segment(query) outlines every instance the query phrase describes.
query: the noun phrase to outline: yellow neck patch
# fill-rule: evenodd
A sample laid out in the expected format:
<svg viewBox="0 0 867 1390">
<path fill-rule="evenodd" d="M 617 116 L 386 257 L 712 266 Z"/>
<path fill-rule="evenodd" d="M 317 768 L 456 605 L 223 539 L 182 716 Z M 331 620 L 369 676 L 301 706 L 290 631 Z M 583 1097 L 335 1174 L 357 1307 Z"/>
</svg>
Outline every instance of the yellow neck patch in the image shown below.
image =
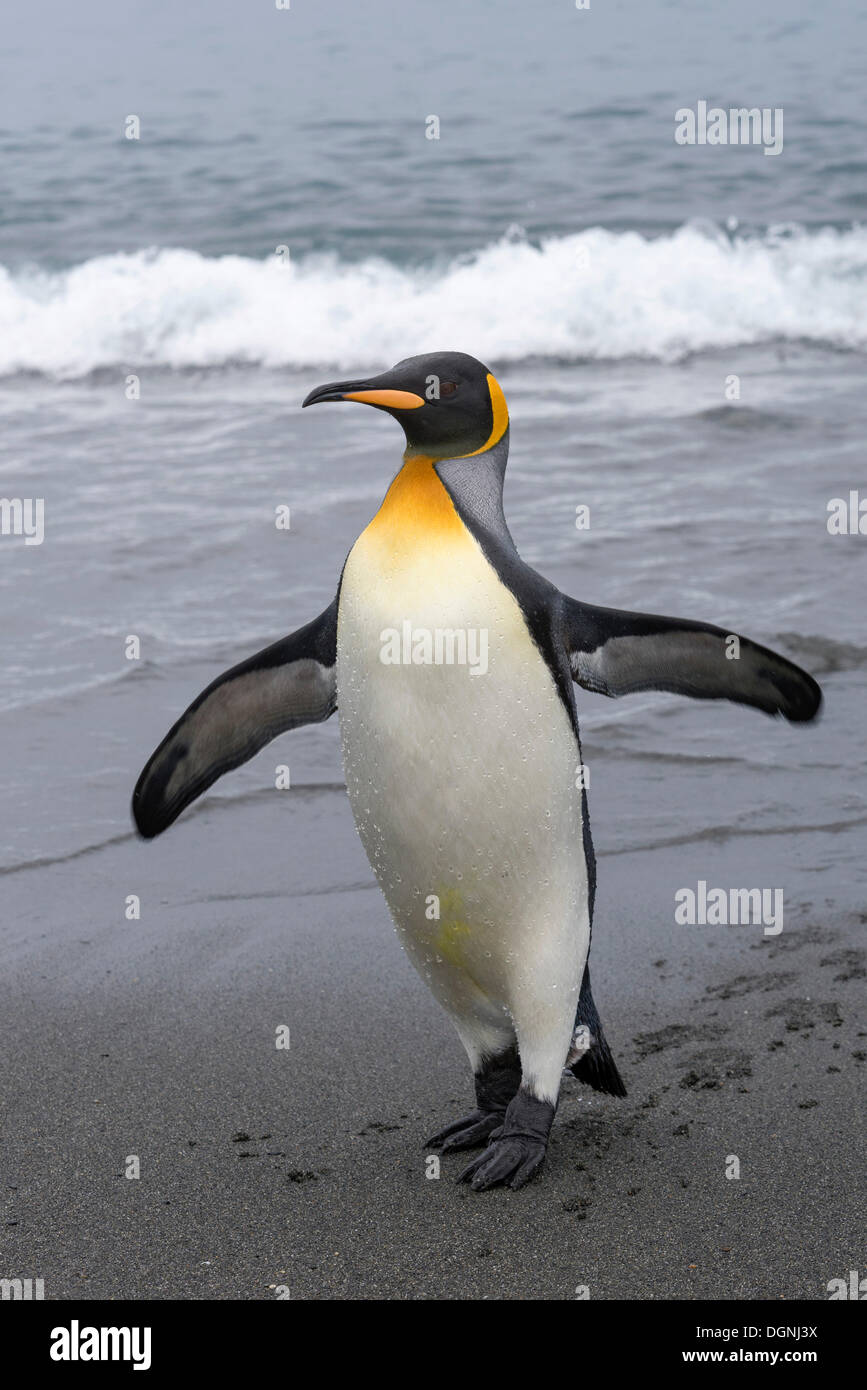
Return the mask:
<svg viewBox="0 0 867 1390">
<path fill-rule="evenodd" d="M 417 550 L 421 542 L 429 545 L 432 540 L 452 541 L 467 533 L 445 488 L 435 471 L 433 458 L 418 455 L 408 459 L 392 483 L 379 510 L 364 533 L 365 537 L 385 541 L 391 550 L 409 553 Z"/>
<path fill-rule="evenodd" d="M 375 539 L 387 544 L 393 555 L 412 553 L 422 543 L 429 545 L 433 541 L 452 543 L 459 538 L 468 539 L 468 533 L 434 467 L 436 460 L 428 455 L 408 455 L 401 470 L 393 481 L 379 510 L 363 534 L 369 539 Z M 503 392 L 493 375 L 487 377 L 492 409 L 492 429 L 489 438 L 480 448 L 460 457 L 473 457 L 493 447 L 503 436 L 509 424 L 508 410 Z"/>
</svg>

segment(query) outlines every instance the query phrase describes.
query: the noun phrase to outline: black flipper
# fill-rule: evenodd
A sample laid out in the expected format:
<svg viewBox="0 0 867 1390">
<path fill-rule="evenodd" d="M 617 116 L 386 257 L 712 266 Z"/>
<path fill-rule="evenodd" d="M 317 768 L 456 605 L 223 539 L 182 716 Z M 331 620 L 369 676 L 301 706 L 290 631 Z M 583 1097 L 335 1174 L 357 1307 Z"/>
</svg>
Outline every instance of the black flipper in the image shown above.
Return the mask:
<svg viewBox="0 0 867 1390">
<path fill-rule="evenodd" d="M 151 839 L 169 827 L 183 810 L 226 772 L 243 764 L 278 734 L 301 725 L 325 720 L 336 710 L 336 627 L 338 598 L 314 621 L 224 673 L 201 693 L 171 729 L 143 768 L 132 797 L 132 812 L 139 834 Z"/>
<path fill-rule="evenodd" d="M 642 690 L 662 690 L 700 699 L 724 699 L 752 706 L 794 722 L 807 722 L 817 717 L 822 701 L 821 689 L 811 676 L 781 656 L 746 639 L 733 634 L 710 624 L 592 606 L 564 596 L 564 636 L 574 680 L 586 689 L 615 697 Z"/>
<path fill-rule="evenodd" d="M 598 1091 L 620 1097 L 625 1097 L 627 1092 L 612 1056 L 593 1000 L 590 985 L 589 966 L 585 965 L 575 1022 L 575 1033 L 573 1041 L 580 1045 L 589 1043 L 589 1048 L 568 1068 L 576 1078 Z"/>
</svg>

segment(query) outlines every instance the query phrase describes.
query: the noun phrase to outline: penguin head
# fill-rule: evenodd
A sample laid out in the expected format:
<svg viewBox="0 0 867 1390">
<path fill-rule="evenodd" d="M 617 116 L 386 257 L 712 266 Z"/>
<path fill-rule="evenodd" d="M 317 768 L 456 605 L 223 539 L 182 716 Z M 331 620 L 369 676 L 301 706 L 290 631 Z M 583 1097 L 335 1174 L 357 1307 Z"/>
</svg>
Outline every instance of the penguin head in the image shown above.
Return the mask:
<svg viewBox="0 0 867 1390">
<path fill-rule="evenodd" d="M 301 406 L 334 401 L 359 401 L 389 413 L 402 424 L 406 437 L 408 454 L 424 454 L 436 459 L 461 457 L 481 453 L 494 446 L 505 435 L 509 421 L 505 397 L 495 378 L 481 362 L 466 354 L 458 352 L 439 352 L 406 358 L 388 371 L 374 377 L 326 384 L 311 391 Z"/>
</svg>

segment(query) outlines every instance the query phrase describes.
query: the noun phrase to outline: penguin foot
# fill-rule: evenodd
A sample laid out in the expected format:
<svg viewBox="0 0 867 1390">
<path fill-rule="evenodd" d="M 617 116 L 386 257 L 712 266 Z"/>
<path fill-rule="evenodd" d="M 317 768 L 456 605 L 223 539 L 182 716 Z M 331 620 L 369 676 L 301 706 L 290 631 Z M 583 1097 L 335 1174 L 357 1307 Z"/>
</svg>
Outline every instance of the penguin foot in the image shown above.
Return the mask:
<svg viewBox="0 0 867 1390">
<path fill-rule="evenodd" d="M 495 1132 L 492 1142 L 482 1155 L 472 1161 L 458 1177 L 457 1182 L 468 1182 L 473 1190 L 478 1192 L 503 1183 L 513 1190 L 518 1190 L 531 1180 L 543 1166 L 547 1145 L 523 1136 L 507 1138 L 500 1132 Z"/>
<path fill-rule="evenodd" d="M 555 1112 L 554 1105 L 521 1091 L 508 1106 L 502 1126 L 492 1131 L 488 1148 L 462 1171 L 458 1178 L 458 1182 L 468 1182 L 474 1191 L 481 1191 L 503 1183 L 515 1191 L 523 1187 L 541 1170 L 546 1156 L 548 1139 Z"/>
<path fill-rule="evenodd" d="M 439 1147 L 445 1152 L 481 1146 L 504 1122 L 508 1105 L 518 1095 L 521 1079 L 520 1059 L 516 1047 L 510 1046 L 503 1051 L 485 1059 L 474 1074 L 474 1081 L 477 1109 L 470 1115 L 446 1127 L 426 1141 L 425 1147 Z"/>
<path fill-rule="evenodd" d="M 451 1151 L 481 1146 L 485 1144 L 492 1132 L 502 1125 L 504 1118 L 504 1112 L 489 1112 L 475 1111 L 470 1115 L 446 1127 L 425 1141 L 425 1148 L 441 1148 L 443 1153 Z"/>
</svg>

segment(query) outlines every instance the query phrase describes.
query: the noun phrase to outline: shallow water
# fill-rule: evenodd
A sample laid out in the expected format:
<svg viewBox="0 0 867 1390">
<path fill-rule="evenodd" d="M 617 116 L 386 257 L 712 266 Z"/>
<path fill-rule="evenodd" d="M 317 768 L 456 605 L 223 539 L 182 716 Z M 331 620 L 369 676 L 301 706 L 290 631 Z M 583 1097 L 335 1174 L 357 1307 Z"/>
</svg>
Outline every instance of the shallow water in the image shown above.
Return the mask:
<svg viewBox="0 0 867 1390">
<path fill-rule="evenodd" d="M 648 695 L 617 703 L 580 694 L 597 842 L 602 856 L 636 846 L 826 826 L 823 862 L 800 867 L 846 892 L 863 872 L 863 669 L 867 654 L 864 537 L 827 534 L 827 503 L 864 481 L 867 252 L 860 64 L 867 15 L 841 3 L 770 18 L 739 2 L 720 17 L 681 3 L 532 12 L 518 3 L 409 9 L 397 28 L 391 4 L 371 0 L 361 31 L 348 3 L 241 14 L 229 5 L 152 6 L 131 45 L 128 16 L 99 3 L 22 14 L 6 59 L 0 111 L 3 188 L 0 204 L 0 486 L 5 496 L 45 498 L 45 543 L 0 538 L 5 660 L 0 671 L 0 734 L 7 799 L 0 848 L 6 867 L 64 856 L 130 832 L 127 800 L 141 762 L 187 702 L 223 668 L 312 617 L 331 599 L 344 555 L 376 507 L 400 459 L 397 427 L 368 411 L 298 409 L 305 392 L 338 369 L 381 368 L 404 354 L 451 346 L 487 359 L 506 389 L 513 420 L 506 512 L 522 554 L 568 592 L 593 602 L 709 619 L 781 648 L 826 686 L 826 716 L 814 730 L 772 724 L 751 711 Z M 698 100 L 785 108 L 785 150 L 676 146 L 674 111 Z M 342 795 L 336 726 L 298 731 L 219 784 L 208 804 L 269 791 L 276 762 L 290 760 L 294 784 L 325 783 Z M 141 116 L 141 140 L 122 138 L 128 113 Z M 274 508 L 291 506 L 291 531 L 275 530 Z M 441 140 L 424 139 L 428 114 L 440 114 Z M 574 529 L 577 505 L 590 506 L 590 530 Z M 141 660 L 125 659 L 127 636 L 141 638 Z M 141 399 L 126 398 L 129 375 L 139 378 Z"/>
<path fill-rule="evenodd" d="M 827 708 L 819 726 L 799 729 L 737 707 L 644 694 L 617 702 L 578 692 L 600 853 L 675 840 L 829 825 L 827 869 L 858 875 L 865 818 L 861 687 L 867 650 L 863 540 L 827 533 L 827 499 L 847 495 L 866 415 L 860 373 L 850 358 L 800 348 L 785 355 L 759 349 L 738 358 L 750 404 L 719 401 L 729 360 L 711 354 L 681 366 L 508 367 L 501 375 L 512 409 L 512 453 L 506 491 L 507 514 L 521 553 L 565 590 L 590 602 L 711 619 L 778 648 L 812 671 L 826 687 Z M 15 814 L 4 821 L 2 852 L 6 866 L 69 853 L 129 832 L 128 799 L 138 766 L 190 699 L 221 670 L 315 615 L 331 599 L 345 554 L 375 509 L 399 460 L 399 429 L 384 417 L 345 406 L 301 413 L 297 402 L 316 377 L 237 369 L 215 373 L 157 373 L 138 402 L 127 401 L 114 380 L 80 384 L 6 383 L 0 401 L 7 434 L 29 437 L 33 488 L 46 499 L 46 539 L 40 547 L 7 538 L 3 573 L 8 657 L 0 681 L 4 771 Z M 269 793 L 276 763 L 289 760 L 294 785 L 342 781 L 334 723 L 288 735 L 219 785 L 212 799 Z M 275 529 L 275 507 L 290 506 L 291 530 Z M 590 529 L 575 530 L 577 505 L 590 506 Z M 129 635 L 141 639 L 141 659 L 124 657 Z"/>
</svg>

